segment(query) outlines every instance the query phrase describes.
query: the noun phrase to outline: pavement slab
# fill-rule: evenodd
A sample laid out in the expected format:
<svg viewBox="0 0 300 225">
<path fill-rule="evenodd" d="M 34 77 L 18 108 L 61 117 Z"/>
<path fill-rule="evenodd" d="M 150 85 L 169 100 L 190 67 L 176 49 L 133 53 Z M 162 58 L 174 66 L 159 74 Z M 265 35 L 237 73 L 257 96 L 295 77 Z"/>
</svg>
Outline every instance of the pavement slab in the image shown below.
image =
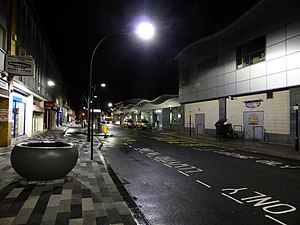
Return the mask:
<svg viewBox="0 0 300 225">
<path fill-rule="evenodd" d="M 13 146 L 0 149 L 0 225 L 21 224 L 40 224 L 51 225 L 68 224 L 81 225 L 85 224 L 90 225 L 104 224 L 127 225 L 136 225 L 135 221 L 131 214 L 126 202 L 123 199 L 97 153 L 94 156 L 94 160 L 90 161 L 90 144 L 84 140 L 72 137 L 62 136 L 61 131 L 54 130 L 40 134 L 29 139 L 28 141 L 39 140 L 50 140 L 61 141 L 74 144 L 78 148 L 79 154 L 79 158 L 75 167 L 69 174 L 61 179 L 46 181 L 28 181 L 18 175 L 11 166 L 10 161 L 10 154 Z"/>
</svg>

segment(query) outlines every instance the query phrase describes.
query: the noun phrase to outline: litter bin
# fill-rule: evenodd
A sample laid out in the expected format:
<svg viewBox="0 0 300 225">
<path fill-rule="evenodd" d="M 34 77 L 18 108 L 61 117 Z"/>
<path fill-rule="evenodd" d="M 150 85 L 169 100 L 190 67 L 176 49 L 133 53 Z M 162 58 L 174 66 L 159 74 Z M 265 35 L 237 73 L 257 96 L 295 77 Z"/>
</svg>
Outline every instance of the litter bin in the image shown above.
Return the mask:
<svg viewBox="0 0 300 225">
<path fill-rule="evenodd" d="M 220 137 L 235 138 L 235 139 L 238 138 L 238 134 L 234 132 L 233 131 L 232 124 L 228 123 L 227 120 L 228 119 L 220 119 L 215 123 L 216 131 L 216 137 Z"/>
<path fill-rule="evenodd" d="M 224 123 L 228 120 L 226 119 L 222 119 L 218 120 L 215 124 L 216 130 L 216 137 L 222 137 L 224 132 Z"/>
</svg>

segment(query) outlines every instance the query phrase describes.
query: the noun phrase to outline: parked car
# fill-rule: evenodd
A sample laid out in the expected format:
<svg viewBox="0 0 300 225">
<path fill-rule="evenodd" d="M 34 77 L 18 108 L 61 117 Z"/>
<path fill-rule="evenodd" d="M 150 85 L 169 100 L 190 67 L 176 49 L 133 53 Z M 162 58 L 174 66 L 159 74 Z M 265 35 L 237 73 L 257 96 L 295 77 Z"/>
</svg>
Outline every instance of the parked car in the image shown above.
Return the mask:
<svg viewBox="0 0 300 225">
<path fill-rule="evenodd" d="M 136 128 L 139 129 L 143 129 L 147 130 L 146 129 L 150 130 L 152 129 L 152 125 L 150 124 L 148 120 L 144 119 L 140 120 L 139 119 L 136 123 Z"/>
<path fill-rule="evenodd" d="M 135 124 L 133 120 L 131 119 L 125 119 L 122 124 L 124 128 L 135 128 Z"/>
</svg>

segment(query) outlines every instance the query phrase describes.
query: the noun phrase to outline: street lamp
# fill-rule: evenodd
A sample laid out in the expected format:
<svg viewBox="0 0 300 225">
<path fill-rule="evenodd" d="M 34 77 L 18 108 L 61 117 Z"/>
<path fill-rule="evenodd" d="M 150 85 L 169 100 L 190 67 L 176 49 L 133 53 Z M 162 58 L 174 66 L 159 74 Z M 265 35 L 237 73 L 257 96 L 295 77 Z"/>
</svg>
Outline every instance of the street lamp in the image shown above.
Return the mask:
<svg viewBox="0 0 300 225">
<path fill-rule="evenodd" d="M 59 84 L 57 85 L 68 86 L 74 89 L 80 93 L 84 99 L 87 105 L 88 105 L 88 101 L 84 94 L 81 90 L 74 86 L 69 84 Z M 56 85 L 56 83 L 51 80 L 50 79 L 47 83 L 48 86 L 52 87 Z"/>
<path fill-rule="evenodd" d="M 92 92 L 93 72 L 92 74 L 93 66 L 93 61 L 95 53 L 101 44 L 109 37 L 115 33 L 109 33 L 100 40 L 95 47 L 91 56 L 90 61 L 89 81 L 88 86 L 88 122 L 87 141 L 90 142 L 91 140 L 91 160 L 93 160 L 93 137 L 91 137 L 91 125 L 93 126 L 93 120 L 91 124 L 91 100 Z M 139 24 L 138 24 L 137 28 L 134 32 L 138 35 L 137 36 L 145 40 L 150 40 L 153 36 L 155 32 L 154 26 L 149 22 L 148 21 L 144 21 Z M 120 31 L 119 34 L 123 34 Z"/>
<path fill-rule="evenodd" d="M 47 85 L 51 87 L 56 85 L 55 84 L 52 80 L 51 81 L 50 79 L 47 83 Z"/>
<path fill-rule="evenodd" d="M 154 26 L 149 22 L 142 22 L 137 26 L 136 33 L 137 35 L 141 38 L 145 40 L 149 40 L 153 38 L 155 31 Z"/>
</svg>

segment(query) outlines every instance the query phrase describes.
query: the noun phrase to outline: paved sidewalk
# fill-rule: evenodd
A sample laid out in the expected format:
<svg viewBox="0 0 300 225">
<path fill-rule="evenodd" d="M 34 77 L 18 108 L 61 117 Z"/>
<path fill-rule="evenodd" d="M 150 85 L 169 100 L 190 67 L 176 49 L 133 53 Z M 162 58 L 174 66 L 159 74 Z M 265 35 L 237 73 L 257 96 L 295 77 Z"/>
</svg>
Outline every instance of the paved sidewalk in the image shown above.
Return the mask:
<svg viewBox="0 0 300 225">
<path fill-rule="evenodd" d="M 37 224 L 54 225 L 80 225 L 78 224 L 91 225 L 97 224 L 106 225 L 132 225 L 136 224 L 129 210 L 128 206 L 121 195 L 96 151 L 94 151 L 94 160 L 90 161 L 90 145 L 83 139 L 79 139 L 71 137 L 65 137 L 60 134 L 68 127 L 59 127 L 58 129 L 35 136 L 28 140 L 51 140 L 62 141 L 72 143 L 78 147 L 79 153 L 79 158 L 75 167 L 67 176 L 61 179 L 46 181 L 28 181 L 19 176 L 12 168 L 10 162 L 10 153 L 13 147 L 11 146 L 0 150 L 0 225 L 20 224 L 39 225 Z"/>
<path fill-rule="evenodd" d="M 203 141 L 221 145 L 246 151 L 261 153 L 267 155 L 279 157 L 283 158 L 296 160 L 300 160 L 300 152 L 295 150 L 295 146 L 291 145 L 280 144 L 278 143 L 268 142 L 252 141 L 240 139 L 224 138 L 217 138 L 213 136 L 209 135 L 194 135 L 189 136 L 187 133 L 169 132 L 155 131 L 163 135 L 169 135 L 174 137 L 188 139 L 194 141 Z"/>
</svg>

